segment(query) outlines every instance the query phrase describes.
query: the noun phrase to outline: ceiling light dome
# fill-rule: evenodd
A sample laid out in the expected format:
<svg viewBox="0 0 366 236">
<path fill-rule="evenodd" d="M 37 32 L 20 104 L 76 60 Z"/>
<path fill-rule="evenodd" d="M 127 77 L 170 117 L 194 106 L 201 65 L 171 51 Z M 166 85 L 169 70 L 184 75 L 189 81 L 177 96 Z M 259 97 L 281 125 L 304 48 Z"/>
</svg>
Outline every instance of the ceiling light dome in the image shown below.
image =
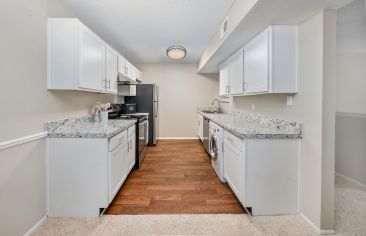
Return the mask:
<svg viewBox="0 0 366 236">
<path fill-rule="evenodd" d="M 185 57 L 187 53 L 186 49 L 184 47 L 180 46 L 170 46 L 166 51 L 168 57 L 175 60 L 181 59 Z"/>
</svg>

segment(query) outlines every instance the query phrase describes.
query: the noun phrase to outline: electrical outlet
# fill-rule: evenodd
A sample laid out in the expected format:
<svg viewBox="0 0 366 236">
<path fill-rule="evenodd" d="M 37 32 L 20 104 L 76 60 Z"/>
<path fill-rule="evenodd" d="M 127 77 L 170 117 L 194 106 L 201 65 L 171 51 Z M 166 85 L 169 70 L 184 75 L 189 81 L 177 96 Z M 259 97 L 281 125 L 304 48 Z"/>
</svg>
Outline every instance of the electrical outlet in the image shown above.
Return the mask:
<svg viewBox="0 0 366 236">
<path fill-rule="evenodd" d="M 293 106 L 293 96 L 287 96 L 287 106 L 289 106 L 289 107 Z"/>
</svg>

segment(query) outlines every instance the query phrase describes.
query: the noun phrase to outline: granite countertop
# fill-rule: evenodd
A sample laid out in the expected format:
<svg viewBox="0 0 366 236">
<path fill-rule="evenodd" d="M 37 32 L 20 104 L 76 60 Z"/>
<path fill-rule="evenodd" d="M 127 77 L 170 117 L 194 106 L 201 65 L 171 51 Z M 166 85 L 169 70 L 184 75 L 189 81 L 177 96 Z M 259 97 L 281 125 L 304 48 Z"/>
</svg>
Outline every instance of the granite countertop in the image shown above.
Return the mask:
<svg viewBox="0 0 366 236">
<path fill-rule="evenodd" d="M 51 138 L 110 138 L 127 129 L 131 126 L 135 124 L 138 120 L 108 120 L 108 124 L 104 125 L 97 121 L 93 121 L 91 117 L 83 117 L 77 118 L 67 119 L 49 122 L 45 125 L 48 132 L 48 137 Z"/>
<path fill-rule="evenodd" d="M 199 113 L 213 122 L 241 138 L 256 139 L 262 139 L 266 138 L 268 139 L 275 138 L 273 139 L 288 138 L 302 138 L 302 128 L 300 123 L 283 120 L 266 116 L 258 115 L 253 113 L 239 112 L 234 112 L 230 114 L 226 114 L 222 113 L 217 114 L 205 113 L 198 110 Z"/>
</svg>

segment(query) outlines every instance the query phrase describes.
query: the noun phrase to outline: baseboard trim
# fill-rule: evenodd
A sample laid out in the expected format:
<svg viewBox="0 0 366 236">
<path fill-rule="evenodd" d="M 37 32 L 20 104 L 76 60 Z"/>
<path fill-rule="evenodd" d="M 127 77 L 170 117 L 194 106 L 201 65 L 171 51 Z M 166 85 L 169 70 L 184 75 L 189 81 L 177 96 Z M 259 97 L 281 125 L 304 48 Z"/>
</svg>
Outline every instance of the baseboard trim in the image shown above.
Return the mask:
<svg viewBox="0 0 366 236">
<path fill-rule="evenodd" d="M 162 140 L 197 140 L 200 138 L 196 137 L 160 137 L 157 139 Z"/>
<path fill-rule="evenodd" d="M 335 230 L 320 230 L 320 235 L 336 235 L 336 234 Z"/>
<path fill-rule="evenodd" d="M 15 139 L 3 142 L 0 143 L 0 151 L 6 149 L 20 145 L 37 140 L 47 137 L 48 133 L 49 132 L 42 132 L 31 135 L 25 136 Z"/>
<path fill-rule="evenodd" d="M 311 220 L 302 213 L 300 213 L 300 216 L 310 225 L 311 225 L 314 230 L 319 234 L 320 234 L 320 228 L 314 224 Z"/>
<path fill-rule="evenodd" d="M 366 185 L 358 181 L 353 179 L 350 177 L 344 175 L 338 172 L 334 173 L 339 177 L 351 182 L 362 188 L 366 189 Z"/>
<path fill-rule="evenodd" d="M 346 117 L 357 118 L 366 118 L 366 114 L 362 113 L 358 113 L 342 112 L 336 112 L 336 116 Z"/>
<path fill-rule="evenodd" d="M 47 217 L 48 216 L 44 216 L 44 217 L 40 219 L 37 223 L 30 228 L 23 236 L 29 236 L 39 227 L 43 224 Z"/>
<path fill-rule="evenodd" d="M 314 230 L 320 235 L 335 235 L 335 230 L 322 230 L 316 225 L 307 217 L 302 213 L 300 213 L 300 216 L 310 225 L 311 225 Z"/>
</svg>

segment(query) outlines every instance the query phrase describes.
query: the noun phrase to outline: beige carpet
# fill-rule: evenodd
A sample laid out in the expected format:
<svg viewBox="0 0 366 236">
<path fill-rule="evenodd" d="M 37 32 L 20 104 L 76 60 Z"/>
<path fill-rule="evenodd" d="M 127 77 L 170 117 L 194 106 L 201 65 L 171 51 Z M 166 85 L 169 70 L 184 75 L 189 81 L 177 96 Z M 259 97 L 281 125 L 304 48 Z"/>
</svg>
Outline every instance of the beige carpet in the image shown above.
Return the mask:
<svg viewBox="0 0 366 236">
<path fill-rule="evenodd" d="M 366 189 L 359 186 L 341 177 L 337 176 L 336 178 L 335 201 L 335 226 L 337 235 L 352 236 L 366 236 Z"/>
<path fill-rule="evenodd" d="M 158 215 L 126 216 L 104 216 L 98 220 L 87 219 L 83 220 L 77 219 L 48 219 L 34 235 L 106 235 L 110 236 L 115 235 L 249 235 L 257 236 L 262 235 L 274 235 L 289 236 L 316 235 L 308 225 L 298 217 L 294 216 L 264 217 L 260 217 L 251 219 L 245 215 L 237 215 L 227 214 L 225 215 Z"/>
<path fill-rule="evenodd" d="M 113 216 L 104 216 L 98 219 L 63 219 L 59 218 L 49 219 L 32 235 L 106 235 L 110 236 L 119 235 L 209 235 L 274 236 L 297 236 L 318 235 L 300 216 L 284 216 L 252 217 L 245 215 L 236 215 L 226 214 L 224 215 L 169 215 Z M 359 187 L 343 179 L 336 178 L 336 193 L 335 197 L 336 207 L 336 225 L 337 235 L 348 236 L 366 236 L 366 190 Z"/>
</svg>

